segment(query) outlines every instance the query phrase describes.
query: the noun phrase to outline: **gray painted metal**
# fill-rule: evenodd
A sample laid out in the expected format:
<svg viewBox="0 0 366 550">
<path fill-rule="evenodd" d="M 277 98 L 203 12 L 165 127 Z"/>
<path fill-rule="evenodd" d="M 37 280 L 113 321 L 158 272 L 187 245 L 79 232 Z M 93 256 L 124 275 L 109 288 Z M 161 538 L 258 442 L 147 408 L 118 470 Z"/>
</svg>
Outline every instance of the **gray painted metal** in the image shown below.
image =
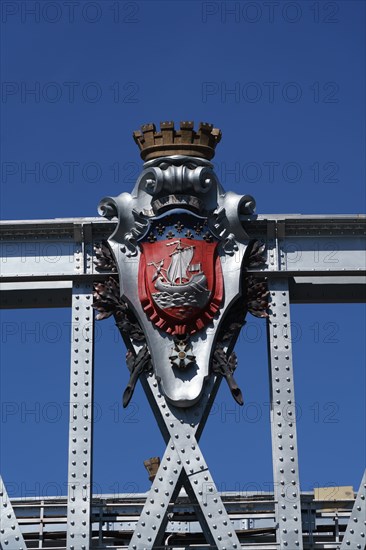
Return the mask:
<svg viewBox="0 0 366 550">
<path fill-rule="evenodd" d="M 258 550 L 278 550 L 275 539 L 275 518 L 273 493 L 255 492 L 225 492 L 220 494 L 241 541 L 242 547 Z M 113 494 L 94 495 L 92 508 L 93 538 L 92 548 L 127 548 L 133 531 L 138 520 L 146 498 L 146 492 L 132 494 Z M 41 498 L 19 497 L 12 499 L 12 505 L 26 541 L 30 540 L 30 546 L 37 544 L 42 548 L 57 547 L 58 550 L 65 550 L 67 497 L 47 497 Z M 331 550 L 339 550 L 339 538 L 343 536 L 352 511 L 354 500 L 333 500 L 329 491 L 329 500 L 315 500 L 313 492 L 301 493 L 304 547 Z M 164 543 L 169 536 L 169 549 L 179 550 L 192 544 L 196 544 L 195 548 L 207 548 L 200 536 L 202 532 L 194 514 L 194 508 L 183 491 L 169 510 L 170 521 L 168 521 Z M 184 538 L 171 534 L 183 534 Z M 42 530 L 42 537 L 38 536 Z"/>
<path fill-rule="evenodd" d="M 7 493 L 5 485 L 1 476 L 0 477 L 0 499 L 1 513 L 0 536 L 0 545 L 2 550 L 26 550 L 26 545 L 11 503 Z"/>
<path fill-rule="evenodd" d="M 364 275 L 365 271 L 365 216 L 336 216 L 265 215 L 242 217 L 243 227 L 250 237 L 260 239 L 267 243 L 267 267 L 253 272 L 268 276 L 271 293 L 271 307 L 274 314 L 268 323 L 270 352 L 273 457 L 278 543 L 281 550 L 294 550 L 302 547 L 295 419 L 289 412 L 295 407 L 291 351 L 289 300 L 299 302 L 324 302 L 365 301 Z M 92 414 L 92 353 L 93 315 L 91 310 L 92 282 L 108 275 L 93 273 L 92 244 L 108 238 L 116 224 L 96 218 L 63 220 L 43 220 L 24 222 L 4 222 L 0 224 L 2 307 L 63 307 L 72 303 L 74 329 L 86 320 L 91 323 L 89 335 L 73 341 L 72 349 L 68 521 L 67 550 L 88 550 L 90 537 Z M 167 467 L 163 474 L 171 474 L 167 495 L 160 493 L 167 508 L 174 495 L 180 472 L 189 494 L 195 496 L 199 502 L 198 510 L 206 534 L 210 540 L 210 530 L 214 532 L 213 541 L 234 549 L 233 544 L 226 544 L 228 536 L 223 526 L 213 522 L 223 517 L 224 509 L 218 510 L 219 502 L 214 502 L 216 490 L 196 443 L 204 424 L 204 416 L 195 419 L 192 426 L 183 419 L 157 394 L 153 378 L 147 378 L 145 388 L 164 436 L 169 443 L 162 465 Z M 365 486 L 363 481 L 341 548 L 355 550 L 364 546 Z M 188 435 L 203 469 L 190 469 L 181 460 L 190 445 L 176 446 L 176 438 Z M 204 483 L 212 497 L 214 514 L 210 518 L 199 489 Z M 160 531 L 155 537 L 158 541 L 168 518 L 161 518 Z M 218 539 L 220 528 L 227 539 Z M 144 547 L 151 548 L 148 540 Z M 263 546 L 254 542 L 256 548 Z M 150 531 L 154 531 L 151 520 Z"/>
<path fill-rule="evenodd" d="M 179 487 L 178 483 L 180 476 L 191 499 L 198 504 L 196 511 L 208 542 L 221 550 L 227 550 L 241 547 L 233 526 L 201 452 L 197 441 L 202 431 L 218 388 L 219 381 L 211 377 L 206 384 L 200 401 L 194 406 L 184 409 L 171 405 L 160 392 L 155 375 L 151 373 L 143 379 L 143 386 L 167 444 L 167 448 L 141 514 L 129 546 L 129 550 L 149 550 L 160 543 L 165 530 L 169 503 L 174 500 Z"/>
<path fill-rule="evenodd" d="M 290 304 L 288 282 L 284 279 L 273 279 L 269 281 L 270 301 L 270 316 L 268 320 L 268 342 L 270 374 L 272 451 L 274 482 L 274 491 L 276 503 L 276 515 L 278 523 L 277 539 L 280 550 L 303 549 L 298 461 L 296 425 L 296 413 L 292 359 Z"/>
<path fill-rule="evenodd" d="M 304 277 L 298 276 L 289 278 L 291 303 L 366 303 L 366 277 L 354 277 L 345 273 L 343 277 L 331 276 Z M 71 306 L 71 296 L 72 280 L 66 281 L 55 281 L 0 283 L 0 308 L 6 309 L 29 308 L 55 308 Z M 98 276 L 89 276 L 86 278 L 82 277 L 82 281 L 97 280 Z"/>
<path fill-rule="evenodd" d="M 90 532 L 91 528 L 90 519 L 92 475 L 93 385 L 93 355 L 94 315 L 92 307 L 92 285 L 75 283 L 72 292 L 72 337 L 71 350 L 69 444 L 68 481 L 67 539 L 67 550 L 90 550 Z"/>
<path fill-rule="evenodd" d="M 264 215 L 243 217 L 242 222 L 249 237 L 263 240 L 267 245 L 267 265 L 264 271 L 268 278 L 282 276 L 289 277 L 291 302 L 296 303 L 325 303 L 366 302 L 365 267 L 366 239 L 366 217 L 361 215 L 347 216 Z M 116 226 L 116 221 L 106 221 L 99 218 L 74 218 L 68 219 L 0 222 L 0 308 L 36 307 L 67 307 L 71 305 L 71 286 L 74 279 L 83 282 L 104 279 L 106 274 L 93 273 L 93 265 L 91 259 L 93 243 L 107 239 Z"/>
<path fill-rule="evenodd" d="M 289 279 L 289 284 L 291 303 L 366 303 L 366 277 L 354 277 L 347 275 L 343 275 L 343 277 L 295 277 Z"/>
<path fill-rule="evenodd" d="M 365 471 L 361 483 L 347 527 L 340 549 L 341 550 L 364 550 L 366 543 L 366 539 L 365 535 L 366 529 L 366 470 Z"/>
<path fill-rule="evenodd" d="M 31 282 L 0 283 L 0 308 L 5 309 L 30 308 L 46 308 L 71 307 L 71 291 L 73 282 L 71 281 L 53 281 Z"/>
<path fill-rule="evenodd" d="M 260 238 L 267 242 L 268 256 L 268 266 L 264 270 L 270 276 L 279 272 L 285 275 L 321 276 L 365 275 L 365 252 L 366 216 L 274 216 L 264 215 L 247 217 L 241 221 L 245 230 L 251 238 Z M 45 280 L 71 280 L 93 272 L 91 264 L 87 267 L 86 248 L 98 240 L 107 239 L 116 227 L 116 221 L 104 221 L 99 218 L 77 218 L 62 220 L 48 220 L 29 222 L 0 222 L 1 281 L 6 282 Z M 78 243 L 82 243 L 84 256 L 74 256 Z"/>
<path fill-rule="evenodd" d="M 231 522 L 234 530 L 246 530 L 253 529 L 255 524 L 257 529 L 260 528 L 274 528 L 274 519 L 270 518 L 271 519 L 265 518 L 257 519 L 255 523 L 253 519 L 248 519 L 232 519 Z M 177 522 L 169 521 L 166 526 L 166 533 L 202 533 L 202 527 L 198 521 L 181 521 Z M 110 521 L 105 529 L 119 531 L 125 531 L 130 532 L 135 530 L 138 524 L 138 520 L 126 522 Z"/>
</svg>

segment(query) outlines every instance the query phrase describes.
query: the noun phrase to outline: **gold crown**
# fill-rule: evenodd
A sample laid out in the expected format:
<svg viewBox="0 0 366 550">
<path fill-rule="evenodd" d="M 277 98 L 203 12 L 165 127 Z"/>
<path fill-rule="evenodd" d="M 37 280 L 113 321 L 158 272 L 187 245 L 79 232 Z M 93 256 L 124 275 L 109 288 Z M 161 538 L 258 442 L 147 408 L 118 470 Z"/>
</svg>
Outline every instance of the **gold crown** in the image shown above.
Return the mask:
<svg viewBox="0 0 366 550">
<path fill-rule="evenodd" d="M 212 124 L 200 122 L 197 132 L 194 129 L 194 122 L 190 121 L 186 121 L 180 122 L 180 130 L 175 130 L 173 121 L 160 122 L 160 132 L 157 132 L 154 124 L 146 124 L 141 127 L 141 131 L 135 131 L 133 135 L 135 142 L 139 145 L 141 158 L 145 161 L 164 156 L 177 155 L 185 155 L 199 157 L 209 160 L 214 157 L 216 145 L 220 142 L 222 134 L 218 128 L 214 128 Z"/>
</svg>

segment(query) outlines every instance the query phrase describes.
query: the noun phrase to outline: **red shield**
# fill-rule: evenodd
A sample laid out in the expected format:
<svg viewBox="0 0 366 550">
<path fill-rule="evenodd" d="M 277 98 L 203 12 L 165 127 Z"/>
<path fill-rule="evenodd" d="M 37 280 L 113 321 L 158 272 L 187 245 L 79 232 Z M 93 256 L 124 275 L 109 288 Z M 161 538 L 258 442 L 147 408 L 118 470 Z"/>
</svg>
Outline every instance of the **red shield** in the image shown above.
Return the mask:
<svg viewBox="0 0 366 550">
<path fill-rule="evenodd" d="M 182 238 L 177 239 L 163 240 L 154 243 L 140 243 L 141 251 L 138 281 L 139 296 L 145 312 L 153 323 L 161 329 L 172 334 L 191 334 L 200 330 L 216 315 L 221 305 L 223 294 L 223 280 L 220 260 L 217 253 L 217 243 L 208 243 L 204 241 Z"/>
</svg>

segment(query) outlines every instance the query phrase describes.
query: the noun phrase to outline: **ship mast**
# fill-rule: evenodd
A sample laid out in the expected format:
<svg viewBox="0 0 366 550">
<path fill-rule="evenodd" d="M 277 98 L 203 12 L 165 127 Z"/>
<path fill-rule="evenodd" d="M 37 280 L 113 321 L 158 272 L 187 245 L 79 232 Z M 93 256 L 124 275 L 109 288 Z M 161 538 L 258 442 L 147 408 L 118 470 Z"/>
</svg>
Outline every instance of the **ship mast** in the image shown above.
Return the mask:
<svg viewBox="0 0 366 550">
<path fill-rule="evenodd" d="M 192 259 L 193 253 L 193 246 L 186 247 L 182 246 L 180 238 L 179 240 L 166 244 L 170 246 L 176 245 L 176 249 L 170 254 L 171 259 L 172 257 L 171 263 L 167 271 L 168 277 L 173 285 L 177 279 L 180 280 L 178 284 L 182 284 L 184 275 L 186 275 L 187 269 Z M 192 253 L 187 253 L 188 250 Z"/>
</svg>

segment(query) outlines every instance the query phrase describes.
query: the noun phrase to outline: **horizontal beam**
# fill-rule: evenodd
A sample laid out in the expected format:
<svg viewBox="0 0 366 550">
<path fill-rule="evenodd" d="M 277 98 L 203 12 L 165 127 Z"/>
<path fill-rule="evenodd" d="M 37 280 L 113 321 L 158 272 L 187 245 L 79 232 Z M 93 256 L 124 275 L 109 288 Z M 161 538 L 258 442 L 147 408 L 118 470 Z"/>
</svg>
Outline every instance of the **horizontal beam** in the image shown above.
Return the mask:
<svg viewBox="0 0 366 550">
<path fill-rule="evenodd" d="M 220 494 L 227 510 L 242 541 L 243 546 L 257 550 L 279 549 L 275 542 L 275 503 L 272 492 L 225 492 Z M 346 500 L 331 500 L 334 496 L 334 488 L 330 488 L 323 500 L 315 500 L 313 492 L 301 493 L 302 521 L 305 547 L 313 546 L 335 550 L 340 546 L 339 538 L 345 533 L 347 523 L 352 514 L 355 498 L 354 493 Z M 92 511 L 91 518 L 93 529 L 93 541 L 95 545 L 99 537 L 101 546 L 106 545 L 120 547 L 128 543 L 135 525 L 139 517 L 146 498 L 146 493 L 134 494 L 94 495 L 91 504 Z M 42 521 L 45 540 L 55 545 L 59 541 L 61 548 L 66 532 L 66 497 L 22 497 L 11 499 L 17 517 L 26 541 L 38 541 L 39 526 Z M 194 513 L 194 507 L 187 500 L 187 496 L 181 493 L 176 504 L 171 508 L 172 515 L 167 527 L 167 534 L 185 534 L 185 541 L 189 540 L 196 544 L 195 548 L 208 548 L 196 541 L 201 532 Z M 182 550 L 182 543 L 178 537 L 171 537 L 169 547 Z"/>
<path fill-rule="evenodd" d="M 326 284 L 332 284 L 330 278 L 338 278 L 338 284 L 362 284 L 366 275 L 366 269 L 356 271 L 352 270 L 346 271 L 320 271 L 316 272 L 305 270 L 299 273 L 291 270 L 257 270 L 249 269 L 247 273 L 256 277 L 279 278 L 304 277 L 308 278 L 308 282 L 321 283 L 321 278 L 327 279 Z M 32 284 L 39 282 L 44 282 L 53 281 L 55 282 L 103 280 L 109 276 L 116 276 L 116 273 L 106 271 L 105 272 L 77 273 L 70 273 L 48 274 L 4 275 L 0 276 L 0 285 L 6 283 L 20 283 L 27 284 L 29 289 Z M 8 289 L 5 287 L 0 287 L 3 291 Z M 348 277 L 353 279 L 348 281 Z M 353 280 L 358 277 L 358 281 Z"/>
<path fill-rule="evenodd" d="M 298 303 L 325 302 L 365 302 L 364 281 L 360 278 L 365 276 L 366 235 L 366 216 L 344 216 L 260 215 L 242 219 L 243 226 L 251 239 L 258 239 L 266 244 L 266 263 L 263 268 L 250 271 L 253 276 L 274 278 L 285 277 L 290 279 L 290 292 L 291 300 Z M 71 302 L 70 289 L 72 282 L 89 282 L 103 279 L 110 274 L 97 272 L 93 263 L 93 247 L 110 236 L 117 223 L 99 218 L 68 218 L 51 220 L 8 221 L 0 223 L 0 291 L 2 308 L 38 307 L 68 307 Z"/>
<path fill-rule="evenodd" d="M 71 290 L 73 280 L 86 281 L 91 280 L 95 281 L 103 279 L 109 274 L 97 274 L 93 275 L 75 276 L 69 279 L 61 280 L 47 278 L 43 280 L 27 280 L 12 282 L 0 282 L 0 309 L 41 308 L 59 308 L 71 306 Z M 343 276 L 340 283 L 337 276 L 331 277 L 327 276 L 301 277 L 289 277 L 289 286 L 291 303 L 366 303 L 366 277 Z M 271 272 L 265 275 L 269 278 L 278 278 L 279 272 Z M 287 274 L 281 273 L 282 278 Z"/>
<path fill-rule="evenodd" d="M 0 309 L 7 309 L 34 308 L 50 308 L 71 307 L 71 297 L 72 281 L 65 281 L 21 282 L 16 282 L 0 283 Z"/>
<path fill-rule="evenodd" d="M 366 277 L 342 277 L 342 282 L 338 282 L 338 277 L 294 277 L 289 279 L 289 286 L 291 303 L 366 303 Z"/>
</svg>

